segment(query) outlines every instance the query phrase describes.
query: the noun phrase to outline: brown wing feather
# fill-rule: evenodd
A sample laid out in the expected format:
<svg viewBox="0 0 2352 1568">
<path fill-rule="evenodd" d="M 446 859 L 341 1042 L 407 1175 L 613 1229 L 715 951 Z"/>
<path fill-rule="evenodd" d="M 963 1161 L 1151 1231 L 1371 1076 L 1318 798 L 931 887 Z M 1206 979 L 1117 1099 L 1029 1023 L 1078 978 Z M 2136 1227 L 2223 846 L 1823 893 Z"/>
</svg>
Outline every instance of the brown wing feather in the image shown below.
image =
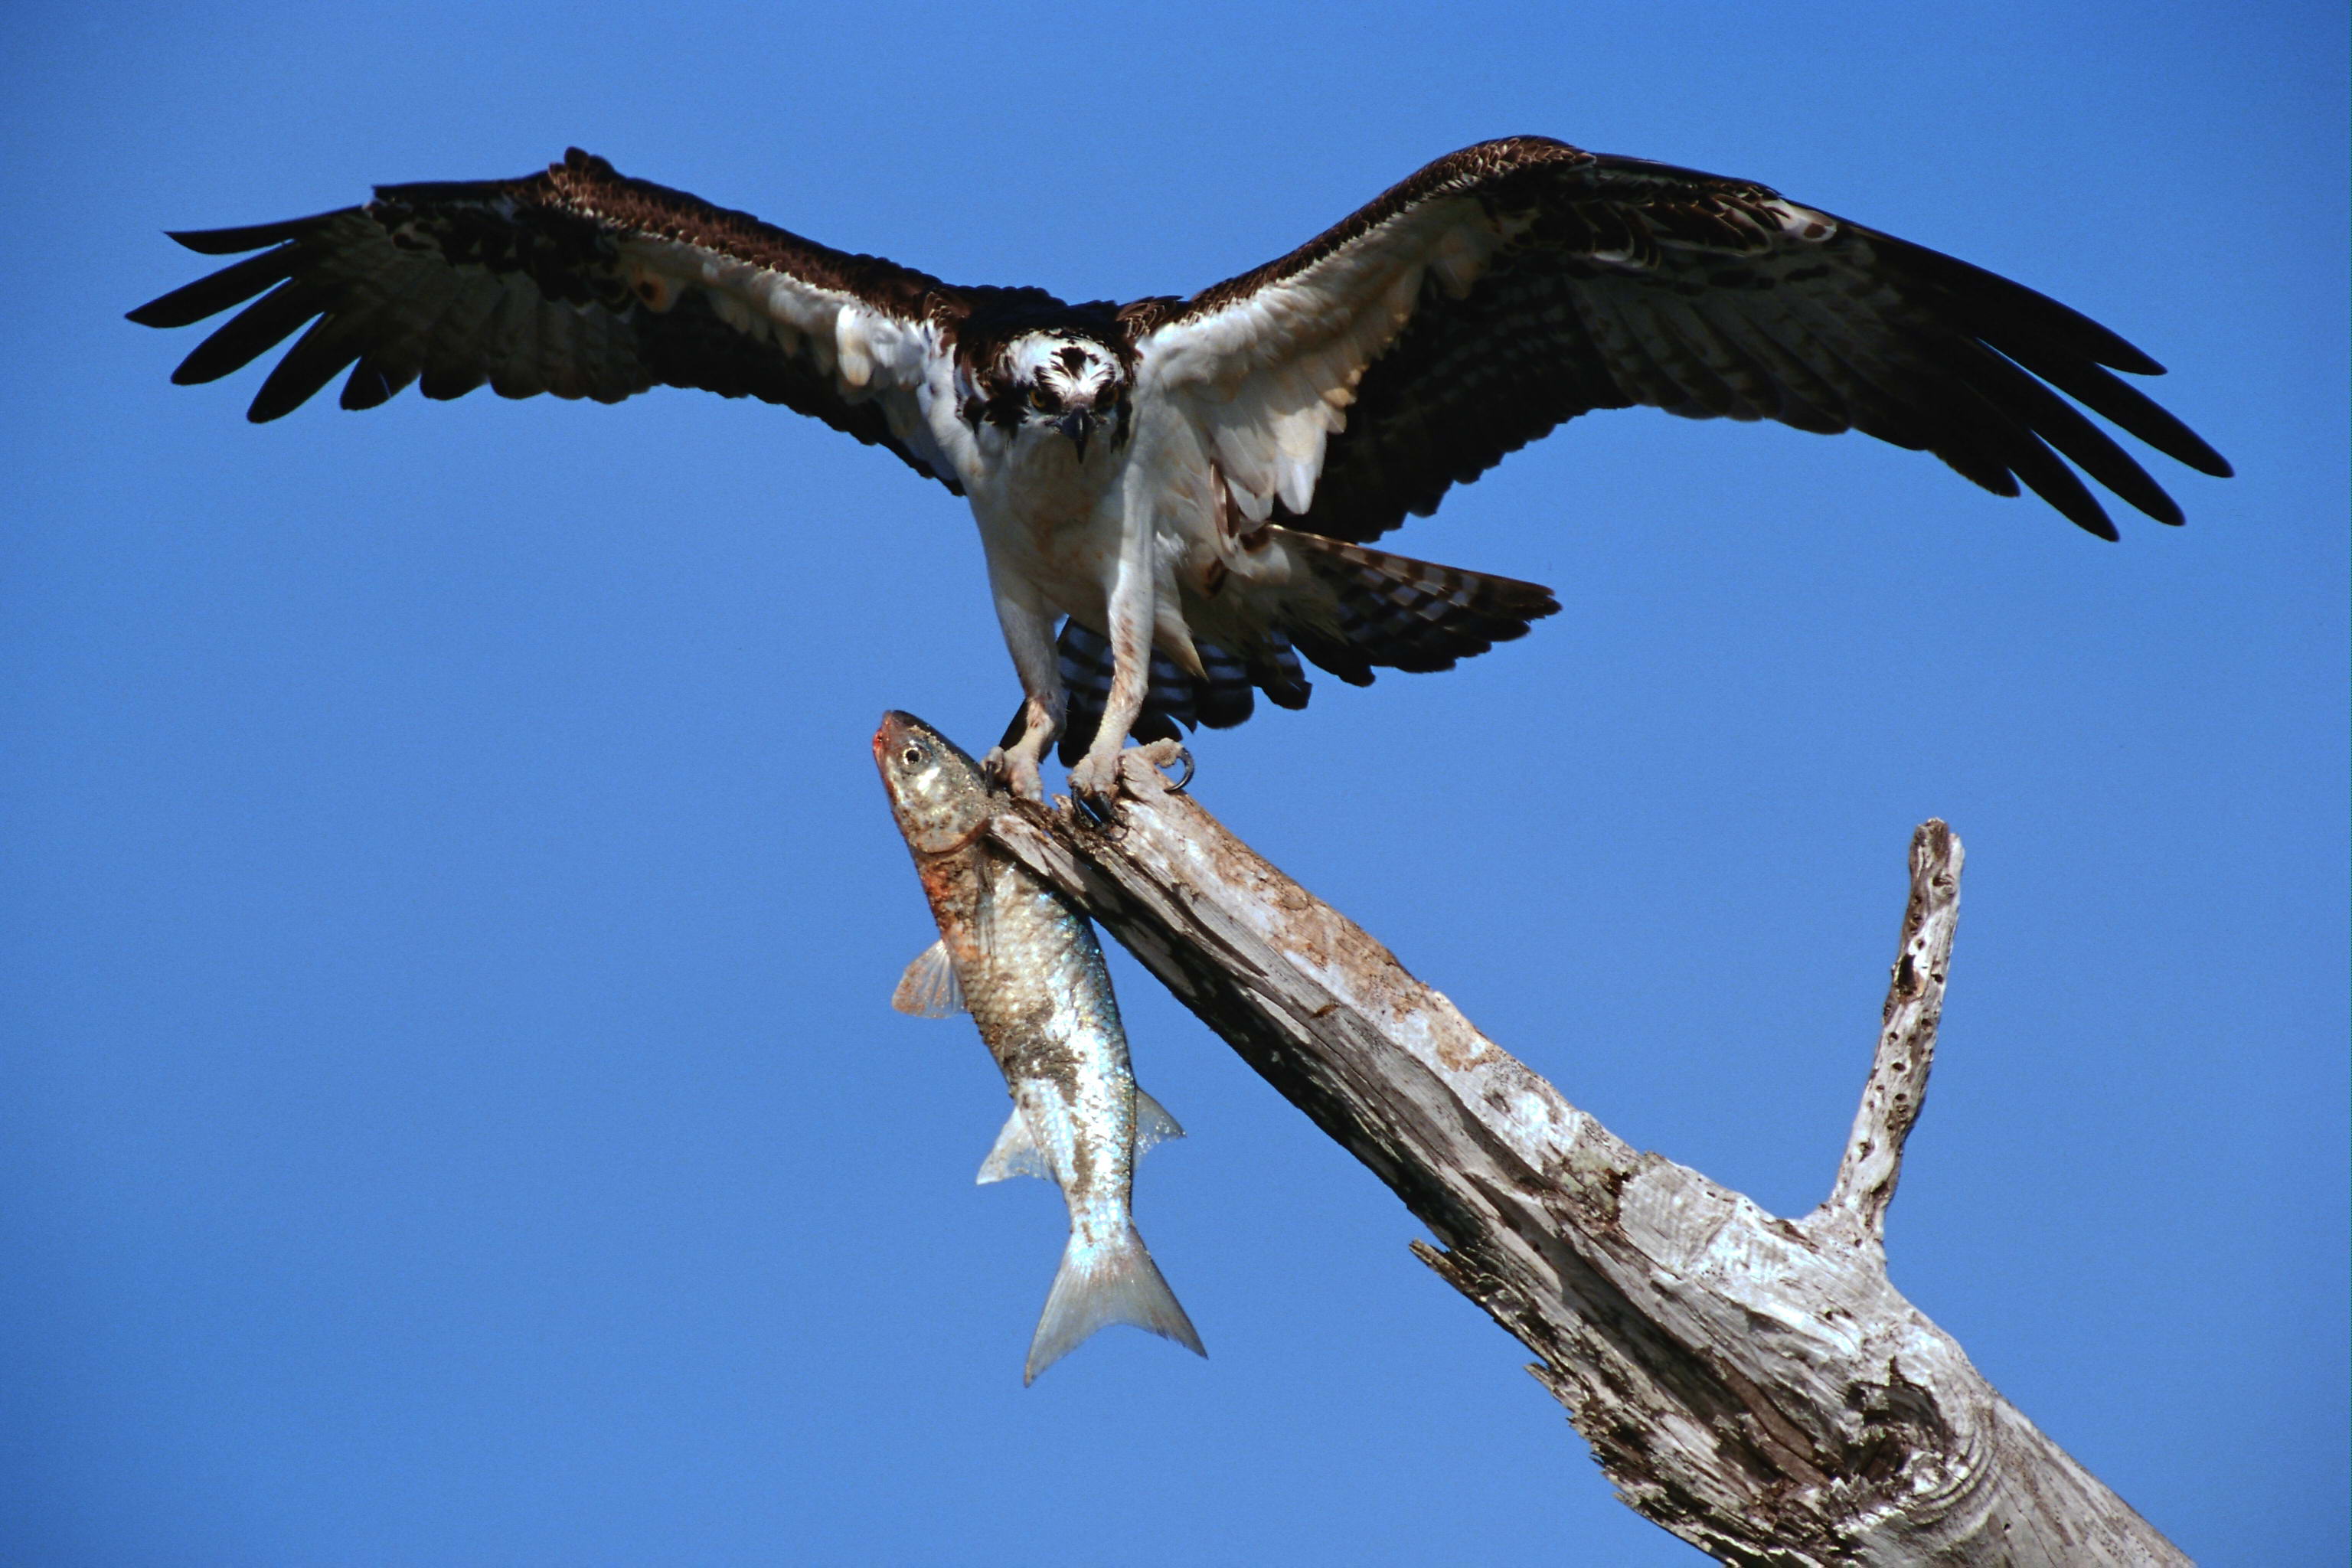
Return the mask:
<svg viewBox="0 0 2352 1568">
<path fill-rule="evenodd" d="M 413 383 L 429 398 L 454 398 L 487 383 L 503 396 L 551 395 L 613 402 L 661 384 L 778 403 L 897 454 L 920 472 L 958 488 L 895 435 L 880 402 L 854 396 L 804 339 L 730 324 L 709 289 L 668 287 L 632 267 L 623 247 L 639 240 L 677 241 L 722 259 L 781 272 L 808 287 L 850 296 L 896 321 L 954 328 L 980 294 L 878 258 L 842 253 L 683 193 L 618 174 L 606 162 L 575 150 L 545 173 L 516 180 L 383 185 L 368 205 L 274 224 L 173 235 L 185 247 L 209 256 L 269 247 L 130 312 L 131 321 L 160 327 L 184 326 L 242 304 L 247 308 L 196 347 L 173 376 L 179 383 L 210 382 L 238 369 L 307 329 L 265 380 L 248 413 L 257 423 L 286 415 L 348 369 L 341 401 L 346 408 L 373 407 Z"/>
<path fill-rule="evenodd" d="M 1313 289 L 1313 268 L 1433 200 L 1475 196 L 1465 217 L 1511 236 L 1463 289 L 1429 270 L 1404 324 L 1360 372 L 1343 430 L 1328 437 L 1312 501 L 1295 526 L 1345 541 L 1371 541 L 1568 418 L 1592 409 L 1649 405 L 1685 416 L 1769 419 L 1822 434 L 1854 429 L 1937 456 L 1979 486 L 2013 496 L 2021 482 L 2084 529 L 2112 539 L 2115 527 L 2065 458 L 2137 509 L 2171 524 L 2180 510 L 2123 448 L 2058 394 L 2071 395 L 2154 447 L 2207 474 L 2228 475 L 2229 465 L 2180 422 L 2110 373 L 2160 374 L 2161 366 L 2105 328 L 2027 288 L 1924 247 L 1785 202 L 1765 186 L 1641 161 L 1596 155 L 1540 138 L 1484 143 L 1438 161 L 1294 254 L 1182 301 L 1145 300 L 1129 311 L 1137 335 L 1212 318 L 1269 289 Z"/>
</svg>

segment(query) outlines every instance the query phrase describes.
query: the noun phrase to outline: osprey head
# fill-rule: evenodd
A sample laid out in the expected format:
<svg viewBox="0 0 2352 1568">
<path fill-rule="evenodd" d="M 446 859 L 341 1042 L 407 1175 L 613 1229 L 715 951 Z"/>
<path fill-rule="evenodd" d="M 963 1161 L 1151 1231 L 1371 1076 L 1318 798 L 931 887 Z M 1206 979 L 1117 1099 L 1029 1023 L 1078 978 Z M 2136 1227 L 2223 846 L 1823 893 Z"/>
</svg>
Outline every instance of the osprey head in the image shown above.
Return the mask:
<svg viewBox="0 0 2352 1568">
<path fill-rule="evenodd" d="M 1067 438 L 1082 463 L 1090 439 L 1098 435 L 1115 444 L 1126 437 L 1131 374 L 1121 354 L 1106 342 L 1072 329 L 1025 331 L 1007 342 L 982 374 L 976 397 L 967 405 L 966 417 L 993 424 L 1018 439 L 1025 431 Z"/>
</svg>

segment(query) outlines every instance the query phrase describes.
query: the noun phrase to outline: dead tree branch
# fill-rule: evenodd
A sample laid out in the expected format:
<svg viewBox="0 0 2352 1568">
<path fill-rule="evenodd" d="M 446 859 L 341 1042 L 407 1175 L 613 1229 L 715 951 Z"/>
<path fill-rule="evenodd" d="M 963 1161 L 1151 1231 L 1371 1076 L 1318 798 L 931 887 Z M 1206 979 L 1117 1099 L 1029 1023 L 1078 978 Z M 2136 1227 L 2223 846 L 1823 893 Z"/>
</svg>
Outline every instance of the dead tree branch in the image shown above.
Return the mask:
<svg viewBox="0 0 2352 1568">
<path fill-rule="evenodd" d="M 1396 1192 L 1442 1244 L 1414 1251 L 1541 1359 L 1530 1370 L 1560 1402 L 1628 1506 L 1727 1563 L 1763 1564 L 2104 1564 L 2185 1563 L 2184 1555 L 1992 1390 L 1958 1347 L 1888 1283 L 1878 1237 L 1926 1085 L 1957 910 L 1960 844 L 1940 822 L 1921 827 L 1912 851 L 1913 888 L 1875 1061 L 1833 1194 L 1817 1212 L 1790 1222 L 1657 1154 L 1635 1152 L 1475 1029 L 1361 930 L 1297 886 L 1139 763 L 1131 764 L 1129 800 L 1108 827 L 1028 805 L 1008 809 L 992 829 L 1005 849 L 1065 889 L 1265 1078 Z"/>
</svg>

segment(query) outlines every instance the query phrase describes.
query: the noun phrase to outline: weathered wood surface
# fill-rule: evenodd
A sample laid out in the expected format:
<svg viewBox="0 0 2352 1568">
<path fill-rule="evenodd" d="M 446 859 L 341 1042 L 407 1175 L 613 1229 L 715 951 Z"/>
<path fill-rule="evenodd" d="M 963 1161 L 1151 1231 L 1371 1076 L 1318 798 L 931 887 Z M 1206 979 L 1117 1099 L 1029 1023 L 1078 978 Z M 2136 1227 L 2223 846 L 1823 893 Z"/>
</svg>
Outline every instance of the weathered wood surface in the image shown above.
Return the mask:
<svg viewBox="0 0 2352 1568">
<path fill-rule="evenodd" d="M 1921 826 L 1912 847 L 1912 890 L 1875 1061 L 1832 1198 L 1802 1219 L 1777 1218 L 1697 1173 L 1627 1145 L 1486 1037 L 1362 931 L 1283 876 L 1130 753 L 1128 799 L 1109 826 L 1026 804 L 1010 808 L 992 826 L 1005 849 L 1066 889 L 1261 1074 L 1397 1193 L 1443 1245 L 1412 1244 L 1423 1259 L 1541 1359 L 1530 1370 L 1560 1402 L 1627 1505 L 1726 1563 L 1765 1564 L 2084 1564 L 2186 1563 L 2181 1553 L 1996 1393 L 1953 1342 L 1887 1282 L 1880 1238 L 1904 1144 L 1925 1092 L 1957 912 L 1961 845 L 1940 821 Z"/>
</svg>

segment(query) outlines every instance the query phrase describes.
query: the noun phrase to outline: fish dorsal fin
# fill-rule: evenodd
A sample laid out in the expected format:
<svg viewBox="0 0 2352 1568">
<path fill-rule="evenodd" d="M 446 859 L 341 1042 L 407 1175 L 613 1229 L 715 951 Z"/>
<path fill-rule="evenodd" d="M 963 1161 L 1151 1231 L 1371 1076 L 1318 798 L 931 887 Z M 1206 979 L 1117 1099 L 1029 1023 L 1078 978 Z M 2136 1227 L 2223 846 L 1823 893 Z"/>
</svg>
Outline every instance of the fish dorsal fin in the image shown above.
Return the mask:
<svg viewBox="0 0 2352 1568">
<path fill-rule="evenodd" d="M 982 1163 L 976 1179 L 978 1184 L 988 1184 L 1024 1174 L 1052 1180 L 1051 1173 L 1021 1110 L 1016 1105 Z"/>
<path fill-rule="evenodd" d="M 968 1008 L 951 960 L 942 940 L 930 945 L 908 965 L 892 995 L 891 1005 L 902 1013 L 923 1017 L 943 1017 Z"/>
<path fill-rule="evenodd" d="M 1138 1086 L 1134 1089 L 1134 1152 L 1138 1156 L 1159 1143 L 1185 1136 L 1184 1130 L 1153 1097 Z"/>
</svg>

